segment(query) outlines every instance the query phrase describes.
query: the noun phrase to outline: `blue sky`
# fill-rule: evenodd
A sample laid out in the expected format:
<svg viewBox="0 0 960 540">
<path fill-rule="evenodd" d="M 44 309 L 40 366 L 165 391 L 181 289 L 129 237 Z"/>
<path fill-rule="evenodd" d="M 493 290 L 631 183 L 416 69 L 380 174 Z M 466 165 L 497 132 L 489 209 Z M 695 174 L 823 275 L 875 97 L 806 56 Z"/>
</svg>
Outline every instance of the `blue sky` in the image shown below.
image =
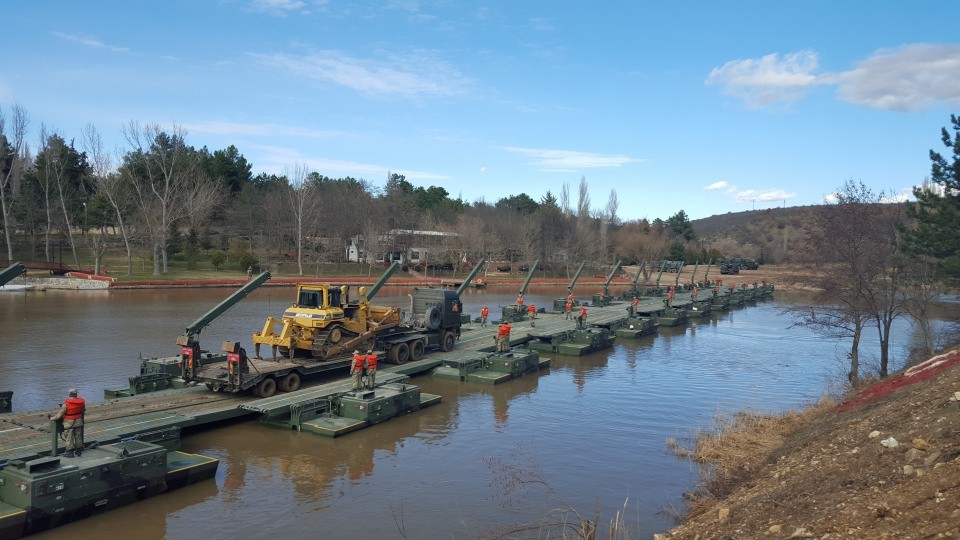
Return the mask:
<svg viewBox="0 0 960 540">
<path fill-rule="evenodd" d="M 21 104 L 30 115 L 31 145 L 35 148 L 41 122 L 79 143 L 82 127 L 93 122 L 110 148 L 125 149 L 120 128 L 131 121 L 184 127 L 189 144 L 217 149 L 235 144 L 258 172 L 283 173 L 299 163 L 330 177 L 353 176 L 382 187 L 389 171 L 402 173 L 415 185 L 439 185 L 471 202 L 525 193 L 538 200 L 549 190 L 558 195 L 565 182 L 575 200 L 581 176 L 587 179 L 593 208 L 604 207 L 615 189 L 621 219 L 666 218 L 683 209 L 693 219 L 726 212 L 820 203 L 848 179 L 861 180 L 877 192 L 902 193 L 930 174 L 929 149 L 942 150 L 938 135 L 952 113 L 960 113 L 960 3 L 921 1 L 586 2 L 550 1 L 456 2 L 444 0 L 365 2 L 293 0 L 169 1 L 161 2 L 4 2 L 0 40 L 0 106 L 8 118 L 12 104 Z"/>
</svg>

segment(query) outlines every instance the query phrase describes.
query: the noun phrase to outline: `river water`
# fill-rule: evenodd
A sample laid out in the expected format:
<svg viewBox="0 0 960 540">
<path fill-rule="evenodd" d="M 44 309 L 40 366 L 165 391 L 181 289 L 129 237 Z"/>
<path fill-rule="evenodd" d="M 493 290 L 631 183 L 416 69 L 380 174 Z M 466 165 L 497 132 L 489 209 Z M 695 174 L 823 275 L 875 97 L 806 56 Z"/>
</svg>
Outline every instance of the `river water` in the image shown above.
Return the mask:
<svg viewBox="0 0 960 540">
<path fill-rule="evenodd" d="M 573 509 L 590 518 L 599 507 L 601 532 L 619 511 L 633 538 L 648 538 L 671 527 L 674 514 L 683 510 L 683 492 L 692 490 L 699 477 L 696 467 L 666 451 L 667 438 L 688 442 L 697 429 L 709 428 L 717 416 L 745 409 L 767 412 L 798 408 L 839 387 L 847 343 L 825 339 L 802 328 L 788 328 L 792 320 L 781 311 L 797 298 L 778 291 L 775 299 L 733 310 L 640 340 L 618 339 L 614 349 L 582 358 L 552 357 L 551 369 L 493 387 L 416 377 L 413 381 L 425 391 L 444 396 L 440 405 L 335 439 L 243 422 L 185 436 L 181 449 L 222 459 L 215 481 L 195 485 L 45 533 L 37 538 L 108 538 L 119 533 L 145 538 L 469 538 L 506 536 L 524 538 L 546 536 L 539 524 L 574 520 Z M 14 390 L 14 410 L 53 409 L 74 386 L 90 401 L 101 401 L 103 387 L 123 387 L 139 367 L 138 356 L 170 356 L 178 351 L 173 342 L 186 326 L 232 292 L 229 288 L 125 291 L 56 291 L 0 294 L 0 390 Z M 251 352 L 250 337 L 268 314 L 279 315 L 293 297 L 293 288 L 260 288 L 200 334 L 205 348 L 216 349 L 222 341 L 239 339 Z M 514 290 L 494 289 L 490 291 L 471 290 L 463 297 L 465 311 L 477 315 L 483 303 L 495 314 L 514 299 Z M 910 337 L 910 326 L 900 323 L 893 341 L 894 369 L 901 366 Z M 524 297 L 542 307 L 565 295 L 565 288 L 533 288 Z M 378 305 L 407 305 L 406 290 L 386 287 L 377 298 Z M 863 350 L 876 350 L 868 338 Z"/>
</svg>

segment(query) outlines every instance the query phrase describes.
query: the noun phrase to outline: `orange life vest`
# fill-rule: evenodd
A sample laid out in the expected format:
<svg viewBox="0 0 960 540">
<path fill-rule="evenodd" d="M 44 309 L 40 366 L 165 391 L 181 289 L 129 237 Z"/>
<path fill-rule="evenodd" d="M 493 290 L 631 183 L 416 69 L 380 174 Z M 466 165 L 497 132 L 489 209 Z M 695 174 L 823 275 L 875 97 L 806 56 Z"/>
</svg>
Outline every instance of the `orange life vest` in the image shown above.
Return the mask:
<svg viewBox="0 0 960 540">
<path fill-rule="evenodd" d="M 498 337 L 500 338 L 504 338 L 509 336 L 511 329 L 510 325 L 509 324 L 505 324 L 505 325 L 500 326 L 498 330 Z"/>
<path fill-rule="evenodd" d="M 70 397 L 65 400 L 66 411 L 63 420 L 74 420 L 82 418 L 85 411 L 85 399 L 78 397 Z"/>
<path fill-rule="evenodd" d="M 353 370 L 362 370 L 364 366 L 364 363 L 367 357 L 361 354 L 355 354 L 353 357 L 353 367 L 352 365 Z"/>
<path fill-rule="evenodd" d="M 516 303 L 519 305 L 521 305 L 524 303 L 523 300 L 522 296 L 518 296 Z"/>
<path fill-rule="evenodd" d="M 530 305 L 528 308 L 528 313 L 532 315 L 533 314 L 536 312 L 536 309 L 534 305 Z"/>
<path fill-rule="evenodd" d="M 573 305 L 571 301 L 568 300 L 566 303 L 566 309 L 568 312 L 573 310 L 572 309 Z"/>
<path fill-rule="evenodd" d="M 378 354 L 370 354 L 366 355 L 367 365 L 367 369 L 376 369 L 378 358 Z"/>
<path fill-rule="evenodd" d="M 635 296 L 631 303 L 633 307 L 636 307 L 639 303 L 639 299 L 636 297 Z"/>
<path fill-rule="evenodd" d="M 481 310 L 481 316 L 485 316 L 484 317 L 488 316 L 489 312 L 488 308 L 485 305 Z"/>
<path fill-rule="evenodd" d="M 587 316 L 587 311 L 586 307 L 582 306 L 581 305 L 580 312 L 580 317 L 586 318 Z"/>
</svg>

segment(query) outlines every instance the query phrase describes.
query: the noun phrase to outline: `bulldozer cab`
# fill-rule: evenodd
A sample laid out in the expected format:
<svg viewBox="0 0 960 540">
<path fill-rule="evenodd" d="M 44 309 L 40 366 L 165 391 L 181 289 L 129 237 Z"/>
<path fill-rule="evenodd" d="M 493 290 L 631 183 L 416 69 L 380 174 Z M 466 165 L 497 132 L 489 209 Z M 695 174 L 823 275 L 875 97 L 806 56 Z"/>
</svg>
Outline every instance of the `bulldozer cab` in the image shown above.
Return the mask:
<svg viewBox="0 0 960 540">
<path fill-rule="evenodd" d="M 297 301 L 294 307 L 301 308 L 326 310 L 324 309 L 337 309 L 342 308 L 345 295 L 342 287 L 330 287 L 326 285 L 298 285 L 298 292 Z"/>
</svg>

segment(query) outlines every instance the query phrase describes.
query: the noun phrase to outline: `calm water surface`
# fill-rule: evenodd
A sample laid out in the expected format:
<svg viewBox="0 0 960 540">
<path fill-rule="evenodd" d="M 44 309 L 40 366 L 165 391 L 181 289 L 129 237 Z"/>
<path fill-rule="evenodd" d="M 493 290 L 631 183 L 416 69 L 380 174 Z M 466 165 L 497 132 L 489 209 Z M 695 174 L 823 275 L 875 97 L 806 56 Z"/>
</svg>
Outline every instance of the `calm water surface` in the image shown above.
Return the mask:
<svg viewBox="0 0 960 540">
<path fill-rule="evenodd" d="M 639 340 L 618 339 L 612 351 L 581 358 L 553 357 L 550 370 L 491 387 L 418 377 L 414 381 L 426 392 L 443 395 L 441 404 L 335 440 L 244 422 L 186 436 L 181 448 L 222 459 L 216 481 L 196 485 L 52 531 L 36 538 L 106 538 L 121 531 L 143 538 L 475 538 L 493 535 L 521 524 L 563 518 L 552 510 L 574 508 L 590 517 L 599 504 L 602 527 L 622 510 L 634 537 L 647 538 L 672 526 L 671 513 L 683 508 L 682 495 L 697 482 L 697 469 L 665 451 L 666 438 L 688 439 L 695 429 L 710 426 L 717 415 L 743 409 L 782 411 L 815 401 L 842 377 L 846 344 L 821 338 L 804 329 L 788 329 L 790 319 L 779 312 L 790 304 L 790 296 L 778 291 L 776 298 Z M 102 388 L 126 386 L 127 378 L 139 370 L 138 356 L 175 355 L 174 339 L 186 326 L 229 294 L 230 289 L 60 292 L 0 294 L 0 390 L 14 390 L 15 411 L 53 408 L 73 386 L 91 401 L 102 401 Z M 294 295 L 291 288 L 261 288 L 200 334 L 205 347 L 215 350 L 223 340 L 240 339 L 251 352 L 250 336 L 270 313 L 278 316 Z M 484 302 L 495 312 L 515 298 L 515 290 L 471 291 L 464 297 L 465 310 L 477 315 Z M 524 297 L 540 306 L 566 294 L 563 288 L 531 289 Z M 406 306 L 406 290 L 387 288 L 376 303 Z M 903 324 L 892 347 L 899 359 L 908 344 L 909 327 Z"/>
</svg>

